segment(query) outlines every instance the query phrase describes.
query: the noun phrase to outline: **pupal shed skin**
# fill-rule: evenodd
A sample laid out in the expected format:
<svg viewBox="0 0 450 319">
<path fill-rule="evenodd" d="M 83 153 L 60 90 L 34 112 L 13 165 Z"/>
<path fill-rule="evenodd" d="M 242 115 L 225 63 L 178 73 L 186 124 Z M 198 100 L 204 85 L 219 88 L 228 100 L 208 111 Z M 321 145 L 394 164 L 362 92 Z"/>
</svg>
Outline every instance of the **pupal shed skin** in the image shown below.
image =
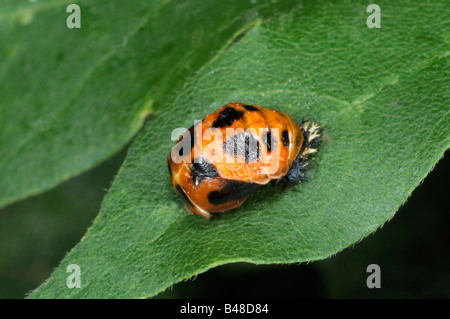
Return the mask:
<svg viewBox="0 0 450 319">
<path fill-rule="evenodd" d="M 190 128 L 176 143 L 168 157 L 169 170 L 175 190 L 187 210 L 209 219 L 212 213 L 220 213 L 240 207 L 255 189 L 270 182 L 277 184 L 298 184 L 304 176 L 302 172 L 305 168 L 309 154 L 316 152 L 316 146 L 322 139 L 319 126 L 309 121 L 304 121 L 299 124 L 295 123 L 290 116 L 282 112 L 256 105 L 248 105 L 238 102 L 227 104 L 208 116 L 201 122 Z"/>
</svg>

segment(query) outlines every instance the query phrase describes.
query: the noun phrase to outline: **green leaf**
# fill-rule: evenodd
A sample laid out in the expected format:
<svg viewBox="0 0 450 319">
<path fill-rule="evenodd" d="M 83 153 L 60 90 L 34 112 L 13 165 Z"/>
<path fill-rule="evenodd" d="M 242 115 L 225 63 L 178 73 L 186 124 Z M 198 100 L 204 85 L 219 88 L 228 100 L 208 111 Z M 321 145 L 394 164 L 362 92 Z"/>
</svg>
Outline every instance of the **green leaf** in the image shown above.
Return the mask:
<svg viewBox="0 0 450 319">
<path fill-rule="evenodd" d="M 183 88 L 167 109 L 160 110 L 132 146 L 126 160 L 103 203 L 100 214 L 84 238 L 65 258 L 48 281 L 31 294 L 32 298 L 65 297 L 152 297 L 175 283 L 221 264 L 242 261 L 265 264 L 302 262 L 326 258 L 362 239 L 389 220 L 450 146 L 448 27 L 448 12 L 445 1 L 381 2 L 382 16 L 381 29 L 369 29 L 366 25 L 368 3 L 344 0 L 335 2 L 301 2 L 297 9 L 260 23 L 203 69 Z M 295 119 L 310 118 L 323 126 L 325 138 L 311 166 L 310 179 L 305 183 L 286 190 L 268 186 L 251 195 L 241 208 L 209 221 L 186 213 L 174 192 L 167 170 L 166 159 L 173 143 L 170 139 L 172 130 L 178 127 L 187 127 L 231 100 L 258 104 L 287 112 Z M 68 289 L 66 285 L 68 264 L 79 264 L 82 274 L 82 289 Z"/>
<path fill-rule="evenodd" d="M 0 176 L 0 207 L 23 198 L 46 190 L 76 174 L 92 167 L 116 152 L 128 142 L 142 126 L 145 117 L 154 110 L 167 105 L 167 95 L 182 86 L 187 76 L 192 75 L 238 30 L 257 17 L 263 17 L 273 10 L 285 11 L 292 5 L 284 1 L 268 9 L 268 4 L 258 5 L 248 1 L 211 1 L 206 4 L 201 0 L 179 1 L 155 0 L 151 2 L 145 0 L 125 1 L 80 0 L 76 2 L 81 8 L 81 29 L 69 29 L 65 23 L 70 14 L 65 11 L 72 0 L 50 1 L 3 0 L 0 6 Z"/>
</svg>

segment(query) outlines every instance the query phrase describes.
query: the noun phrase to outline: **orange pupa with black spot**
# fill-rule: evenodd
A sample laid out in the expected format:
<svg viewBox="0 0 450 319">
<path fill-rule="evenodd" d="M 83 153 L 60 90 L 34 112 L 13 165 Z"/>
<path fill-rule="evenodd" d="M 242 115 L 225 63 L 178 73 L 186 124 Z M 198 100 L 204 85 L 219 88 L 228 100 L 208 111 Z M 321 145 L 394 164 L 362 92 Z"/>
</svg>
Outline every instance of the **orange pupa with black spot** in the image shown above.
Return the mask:
<svg viewBox="0 0 450 319">
<path fill-rule="evenodd" d="M 298 124 L 288 115 L 282 112 L 257 105 L 249 105 L 237 102 L 227 104 L 208 116 L 185 132 L 173 148 L 168 158 L 169 169 L 175 190 L 187 210 L 209 219 L 212 213 L 219 213 L 240 207 L 250 194 L 260 186 L 269 183 L 298 183 L 304 176 L 302 172 L 307 164 L 308 155 L 316 151 L 315 145 L 322 139 L 319 126 L 309 121 L 304 121 Z"/>
</svg>

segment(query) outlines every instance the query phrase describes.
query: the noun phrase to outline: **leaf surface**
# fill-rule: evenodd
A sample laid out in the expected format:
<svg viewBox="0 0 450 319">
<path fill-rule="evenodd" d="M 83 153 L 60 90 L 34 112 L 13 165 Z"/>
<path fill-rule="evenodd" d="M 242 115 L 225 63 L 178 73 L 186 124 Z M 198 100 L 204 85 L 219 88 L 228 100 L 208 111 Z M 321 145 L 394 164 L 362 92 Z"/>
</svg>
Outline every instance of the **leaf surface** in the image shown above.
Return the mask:
<svg viewBox="0 0 450 319">
<path fill-rule="evenodd" d="M 382 29 L 369 29 L 366 25 L 366 2 L 343 1 L 333 2 L 305 2 L 291 12 L 274 16 L 270 21 L 261 22 L 203 69 L 179 93 L 169 107 L 159 111 L 133 145 L 122 168 L 102 205 L 100 214 L 84 238 L 66 257 L 50 279 L 32 294 L 32 298 L 65 297 L 152 297 L 175 283 L 221 264 L 240 261 L 265 264 L 302 262 L 326 258 L 364 238 L 389 220 L 441 157 L 450 144 L 449 72 L 447 11 L 445 2 L 401 1 L 382 3 Z M 167 170 L 166 159 L 173 144 L 170 140 L 172 129 L 188 126 L 231 101 L 262 105 L 286 112 L 296 119 L 309 118 L 323 125 L 325 138 L 312 164 L 308 182 L 285 190 L 268 186 L 251 195 L 241 208 L 209 221 L 186 213 L 175 194 Z M 66 289 L 67 265 L 76 263 L 82 269 L 82 289 Z"/>
</svg>

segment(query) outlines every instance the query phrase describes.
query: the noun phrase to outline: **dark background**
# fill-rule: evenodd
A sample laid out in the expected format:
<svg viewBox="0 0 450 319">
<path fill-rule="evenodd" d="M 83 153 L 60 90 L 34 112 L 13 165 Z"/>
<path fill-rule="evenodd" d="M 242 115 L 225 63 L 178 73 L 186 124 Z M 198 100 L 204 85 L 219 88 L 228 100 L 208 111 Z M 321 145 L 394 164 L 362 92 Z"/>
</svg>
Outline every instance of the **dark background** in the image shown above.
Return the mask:
<svg viewBox="0 0 450 319">
<path fill-rule="evenodd" d="M 394 218 L 377 231 L 361 241 L 328 259 L 305 264 L 277 265 L 257 265 L 242 263 L 220 266 L 196 277 L 175 285 L 157 297 L 160 298 L 381 298 L 450 298 L 450 217 L 449 213 L 450 155 L 448 150 L 445 155 L 419 187 L 415 189 L 408 201 L 399 209 Z M 22 298 L 46 279 L 68 251 L 77 244 L 98 213 L 101 202 L 126 155 L 127 146 L 121 152 L 92 170 L 69 180 L 52 190 L 0 210 L 0 298 Z M 369 264 L 378 264 L 381 269 L 381 289 L 369 289 L 366 285 L 367 274 L 366 269 Z"/>
</svg>

